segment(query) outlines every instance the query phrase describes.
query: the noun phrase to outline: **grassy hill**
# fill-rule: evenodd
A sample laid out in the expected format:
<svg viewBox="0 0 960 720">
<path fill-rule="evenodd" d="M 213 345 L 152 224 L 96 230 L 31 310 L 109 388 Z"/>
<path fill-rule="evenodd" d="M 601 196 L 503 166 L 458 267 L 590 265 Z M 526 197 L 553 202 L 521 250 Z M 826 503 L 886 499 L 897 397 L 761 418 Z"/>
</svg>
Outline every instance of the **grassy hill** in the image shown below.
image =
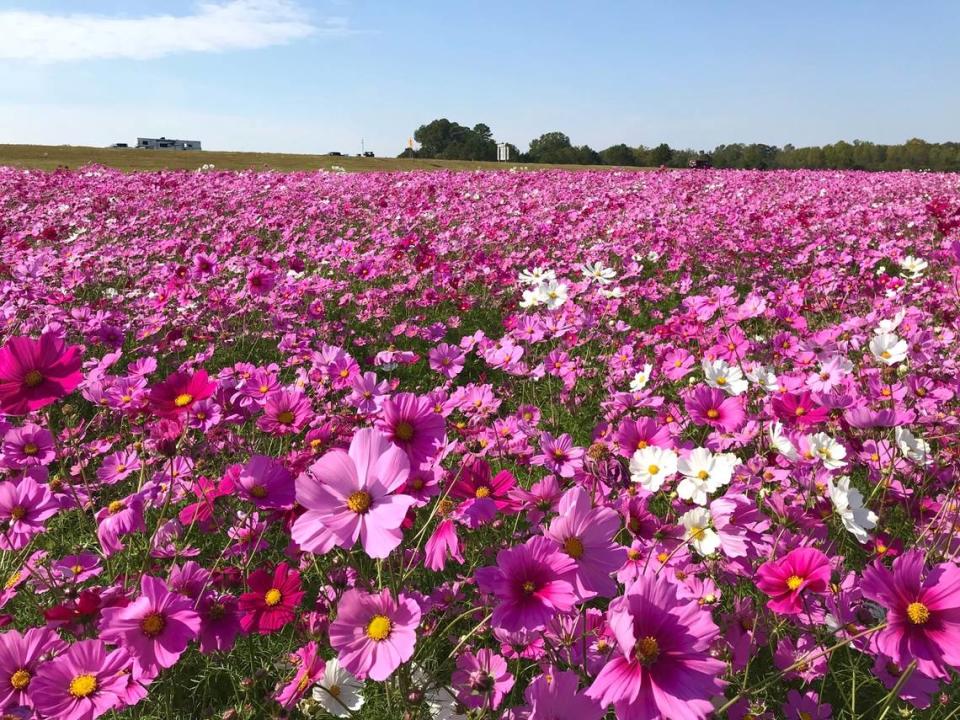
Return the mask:
<svg viewBox="0 0 960 720">
<path fill-rule="evenodd" d="M 205 164 L 212 164 L 220 170 L 265 169 L 284 171 L 305 171 L 341 167 L 350 172 L 423 170 L 504 170 L 515 166 L 530 169 L 585 169 L 604 170 L 621 169 L 636 170 L 640 168 L 615 168 L 610 166 L 548 165 L 528 163 L 498 163 L 494 162 L 360 157 L 277 153 L 202 151 L 142 150 L 124 148 L 102 148 L 78 146 L 10 145 L 0 143 L 0 165 L 43 170 L 52 170 L 65 166 L 73 169 L 90 164 L 99 164 L 127 171 L 144 171 L 168 169 L 181 169 L 194 170 Z"/>
</svg>

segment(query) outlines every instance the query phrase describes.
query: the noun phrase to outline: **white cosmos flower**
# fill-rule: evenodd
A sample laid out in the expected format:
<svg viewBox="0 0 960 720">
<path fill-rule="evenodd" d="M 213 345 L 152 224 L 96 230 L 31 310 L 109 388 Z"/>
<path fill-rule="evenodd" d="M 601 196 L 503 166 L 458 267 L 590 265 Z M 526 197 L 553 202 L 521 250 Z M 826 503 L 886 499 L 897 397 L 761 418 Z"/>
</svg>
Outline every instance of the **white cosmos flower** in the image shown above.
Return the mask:
<svg viewBox="0 0 960 720">
<path fill-rule="evenodd" d="M 829 469 L 837 469 L 847 464 L 843 459 L 846 455 L 846 449 L 842 445 L 825 433 L 820 432 L 806 437 L 810 452 L 814 459 L 820 459 L 825 467 Z"/>
<path fill-rule="evenodd" d="M 893 334 L 902 322 L 905 317 L 906 312 L 903 310 L 899 310 L 893 318 L 889 320 L 885 319 L 880 321 L 874 331 L 877 334 Z"/>
<path fill-rule="evenodd" d="M 886 365 L 891 366 L 901 362 L 906 358 L 908 347 L 907 342 L 894 334 L 888 333 L 879 333 L 872 338 L 869 344 L 869 348 L 871 352 L 878 361 Z"/>
<path fill-rule="evenodd" d="M 897 427 L 895 430 L 895 439 L 900 450 L 903 455 L 912 461 L 919 464 L 928 464 L 932 463 L 929 444 L 921 438 L 914 436 L 910 430 L 904 427 Z"/>
<path fill-rule="evenodd" d="M 605 267 L 602 262 L 598 261 L 591 265 L 585 263 L 582 267 L 582 272 L 585 279 L 589 281 L 593 281 L 599 284 L 604 285 L 611 283 L 616 278 L 616 272 L 611 268 Z"/>
<path fill-rule="evenodd" d="M 723 360 L 712 360 L 705 359 L 701 362 L 706 382 L 709 386 L 724 390 L 727 394 L 736 396 L 741 394 L 747 390 L 748 385 L 739 367 L 732 366 Z"/>
<path fill-rule="evenodd" d="M 691 544 L 698 553 L 705 556 L 713 554 L 720 546 L 720 538 L 712 527 L 712 516 L 708 508 L 696 507 L 683 514 L 680 519 L 685 531 L 684 539 Z"/>
<path fill-rule="evenodd" d="M 346 717 L 360 708 L 364 703 L 364 699 L 361 693 L 362 685 L 355 676 L 342 668 L 336 657 L 326 662 L 323 676 L 314 688 L 312 696 L 327 712 L 336 717 Z"/>
<path fill-rule="evenodd" d="M 789 439 L 783 435 L 783 426 L 781 422 L 777 421 L 769 427 L 769 432 L 771 445 L 782 455 L 793 462 L 798 459 L 799 455 L 795 447 Z"/>
<path fill-rule="evenodd" d="M 630 388 L 631 392 L 639 392 L 647 385 L 652 371 L 652 364 L 645 364 L 642 370 L 636 373 L 630 383 Z"/>
<path fill-rule="evenodd" d="M 544 300 L 539 286 L 532 289 L 528 289 L 523 291 L 522 299 L 518 305 L 522 308 L 528 308 L 537 306 L 543 304 Z"/>
<path fill-rule="evenodd" d="M 905 272 L 910 273 L 913 279 L 917 279 L 922 276 L 924 270 L 928 267 L 928 263 L 924 260 L 911 255 L 908 255 L 899 261 L 900 266 Z"/>
<path fill-rule="evenodd" d="M 636 451 L 630 461 L 630 467 L 631 479 L 650 492 L 657 492 L 666 480 L 677 472 L 678 460 L 676 453 L 672 450 L 650 445 Z"/>
<path fill-rule="evenodd" d="M 567 286 L 554 280 L 550 280 L 541 284 L 539 288 L 544 303 L 549 310 L 555 310 L 562 306 L 567 300 Z"/>
<path fill-rule="evenodd" d="M 746 372 L 746 378 L 750 381 L 760 386 L 765 392 L 770 393 L 778 391 L 780 386 L 777 374 L 769 367 L 760 364 L 759 363 Z"/>
<path fill-rule="evenodd" d="M 615 299 L 622 298 L 624 294 L 623 289 L 618 286 L 610 289 L 603 289 L 600 291 L 603 296 L 607 298 L 611 298 Z"/>
<path fill-rule="evenodd" d="M 863 504 L 863 497 L 859 490 L 849 487 L 850 480 L 849 476 L 841 476 L 835 484 L 832 478 L 828 478 L 828 488 L 831 501 L 845 528 L 863 545 L 870 539 L 867 530 L 875 527 L 878 517 Z"/>
<path fill-rule="evenodd" d="M 440 687 L 427 693 L 424 699 L 429 708 L 431 720 L 447 720 L 466 719 L 468 711 L 446 687 Z"/>
<path fill-rule="evenodd" d="M 521 271 L 518 278 L 520 284 L 536 286 L 548 281 L 556 279 L 555 271 L 539 267 Z"/>
<path fill-rule="evenodd" d="M 691 501 L 698 505 L 706 505 L 709 495 L 730 482 L 734 468 L 740 461 L 735 455 L 727 453 L 713 454 L 710 450 L 701 447 L 695 449 L 686 457 L 678 459 L 678 472 L 683 476 L 676 488 L 678 496 L 682 499 Z"/>
</svg>

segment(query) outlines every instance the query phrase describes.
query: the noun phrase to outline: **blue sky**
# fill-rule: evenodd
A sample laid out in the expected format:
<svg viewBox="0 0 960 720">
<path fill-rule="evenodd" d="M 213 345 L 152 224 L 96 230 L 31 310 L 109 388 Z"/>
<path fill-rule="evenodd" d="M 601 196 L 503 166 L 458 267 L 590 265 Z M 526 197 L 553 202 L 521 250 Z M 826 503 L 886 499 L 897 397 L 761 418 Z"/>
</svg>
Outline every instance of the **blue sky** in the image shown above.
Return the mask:
<svg viewBox="0 0 960 720">
<path fill-rule="evenodd" d="M 499 138 L 525 148 L 532 137 L 556 129 L 598 150 L 615 143 L 707 148 L 730 142 L 820 144 L 840 139 L 898 143 L 915 136 L 932 141 L 960 140 L 960 95 L 955 88 L 960 72 L 960 3 L 954 0 L 794 2 L 709 1 L 616 2 L 520 1 L 226 0 L 146 2 L 142 0 L 0 0 L 0 142 L 104 145 L 148 134 L 201 140 L 205 148 L 301 152 L 359 152 L 361 137 L 377 154 L 397 154 L 417 125 L 440 116 L 469 125 L 485 121 Z"/>
</svg>

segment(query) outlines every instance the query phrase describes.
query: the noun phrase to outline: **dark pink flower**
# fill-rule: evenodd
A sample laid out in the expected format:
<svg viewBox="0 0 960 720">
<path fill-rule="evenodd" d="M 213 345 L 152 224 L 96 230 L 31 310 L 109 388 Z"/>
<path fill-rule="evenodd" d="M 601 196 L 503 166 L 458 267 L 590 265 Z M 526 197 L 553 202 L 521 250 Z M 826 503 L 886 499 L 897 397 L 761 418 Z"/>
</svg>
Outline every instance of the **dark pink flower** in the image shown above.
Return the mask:
<svg viewBox="0 0 960 720">
<path fill-rule="evenodd" d="M 28 337 L 11 337 L 0 350 L 0 414 L 21 415 L 42 408 L 71 393 L 82 380 L 80 346 L 67 346 L 64 341 L 51 333 L 44 333 L 38 341 Z"/>
<path fill-rule="evenodd" d="M 831 570 L 829 560 L 823 552 L 814 548 L 803 547 L 792 550 L 778 560 L 766 562 L 757 569 L 757 587 L 771 598 L 766 605 L 775 612 L 782 614 L 797 614 L 812 609 L 805 602 L 808 593 L 824 593 L 830 581 Z"/>
</svg>

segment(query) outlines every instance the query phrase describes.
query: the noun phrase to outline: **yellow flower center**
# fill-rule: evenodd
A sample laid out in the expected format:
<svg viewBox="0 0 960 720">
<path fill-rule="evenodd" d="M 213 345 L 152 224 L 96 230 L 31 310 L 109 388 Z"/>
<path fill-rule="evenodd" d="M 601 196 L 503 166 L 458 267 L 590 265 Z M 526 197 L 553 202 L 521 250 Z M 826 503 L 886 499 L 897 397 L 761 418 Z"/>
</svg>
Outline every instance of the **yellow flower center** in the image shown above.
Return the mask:
<svg viewBox="0 0 960 720">
<path fill-rule="evenodd" d="M 657 560 L 662 564 L 667 562 L 669 559 L 669 555 L 665 552 L 660 552 L 657 556 Z"/>
<path fill-rule="evenodd" d="M 11 574 L 7 580 L 4 585 L 4 589 L 10 589 L 14 587 L 20 580 L 22 576 L 21 571 L 16 571 Z"/>
<path fill-rule="evenodd" d="M 723 386 L 727 383 L 727 379 L 725 377 L 721 376 L 715 379 L 716 384 L 722 386 Z"/>
<path fill-rule="evenodd" d="M 689 532 L 690 532 L 690 538 L 695 541 L 698 541 L 704 538 L 705 534 L 705 528 L 701 527 L 692 527 Z"/>
<path fill-rule="evenodd" d="M 264 601 L 267 606 L 273 607 L 279 604 L 282 599 L 282 594 L 280 590 L 276 588 L 272 588 L 266 592 L 264 596 Z"/>
<path fill-rule="evenodd" d="M 328 688 L 326 688 L 328 693 L 335 698 L 339 697 L 341 693 L 341 688 L 337 685 L 332 685 Z"/>
<path fill-rule="evenodd" d="M 651 475 L 657 475 L 660 471 L 660 467 L 654 464 L 652 464 L 648 466 L 648 473 Z"/>
<path fill-rule="evenodd" d="M 257 484 L 251 487 L 249 491 L 252 496 L 258 498 L 263 498 L 267 496 L 268 492 L 266 488 L 262 485 Z"/>
<path fill-rule="evenodd" d="M 190 404 L 193 400 L 193 396 L 188 393 L 180 393 L 174 400 L 174 405 L 177 407 L 184 407 Z"/>
<path fill-rule="evenodd" d="M 711 419 L 715 419 L 720 416 L 719 415 L 719 411 L 716 409 L 712 408 L 707 410 L 706 415 L 707 417 Z"/>
<path fill-rule="evenodd" d="M 281 411 L 277 416 L 277 421 L 282 424 L 287 425 L 293 424 L 295 417 L 293 412 L 289 410 Z"/>
<path fill-rule="evenodd" d="M 883 554 L 887 552 L 888 549 L 887 546 L 881 543 L 877 543 L 875 547 L 875 551 L 879 554 Z"/>
<path fill-rule="evenodd" d="M 71 571 L 74 575 L 78 575 L 82 573 L 84 569 L 82 565 L 77 564 L 70 567 Z"/>
<path fill-rule="evenodd" d="M 151 612 L 142 619 L 140 624 L 142 632 L 149 638 L 153 638 L 159 635 L 165 627 L 166 623 L 163 615 L 157 612 Z"/>
<path fill-rule="evenodd" d="M 406 442 L 412 440 L 414 436 L 414 428 L 412 424 L 405 421 L 401 421 L 395 426 L 394 433 L 395 437 L 402 441 Z"/>
<path fill-rule="evenodd" d="M 534 593 L 536 589 L 535 583 L 531 581 L 526 581 L 521 586 L 524 592 L 529 595 Z"/>
<path fill-rule="evenodd" d="M 701 470 L 697 473 L 697 477 L 701 480 L 705 480 L 709 478 L 709 472 L 705 470 Z"/>
<path fill-rule="evenodd" d="M 116 514 L 125 508 L 125 504 L 120 500 L 116 500 L 111 502 L 108 506 L 108 510 L 109 514 L 114 515 Z"/>
<path fill-rule="evenodd" d="M 348 509 L 357 514 L 362 514 L 367 512 L 371 504 L 371 495 L 363 490 L 352 493 L 347 500 L 347 505 Z"/>
<path fill-rule="evenodd" d="M 635 653 L 637 660 L 644 665 L 649 665 L 653 663 L 659 655 L 660 650 L 656 638 L 650 636 L 646 636 L 637 641 Z"/>
<path fill-rule="evenodd" d="M 28 456 L 33 456 L 37 454 L 39 450 L 38 446 L 34 443 L 30 442 L 31 443 L 26 443 L 23 447 L 23 453 Z"/>
<path fill-rule="evenodd" d="M 87 697 L 92 694 L 97 690 L 98 684 L 96 677 L 90 674 L 81 674 L 73 678 L 69 686 L 69 694 L 75 698 L 81 699 Z"/>
<path fill-rule="evenodd" d="M 797 590 L 801 586 L 803 582 L 802 578 L 796 575 L 792 575 L 786 580 L 787 587 L 791 590 Z"/>
<path fill-rule="evenodd" d="M 27 513 L 26 509 L 19 505 L 12 508 L 10 512 L 11 519 L 19 521 L 25 517 Z"/>
<path fill-rule="evenodd" d="M 583 556 L 584 548 L 582 541 L 576 537 L 569 537 L 564 543 L 564 550 L 571 558 L 578 559 Z"/>
<path fill-rule="evenodd" d="M 799 720 L 813 720 L 811 715 L 808 713 L 804 711 L 799 711 L 798 716 Z"/>
<path fill-rule="evenodd" d="M 912 602 L 907 608 L 907 615 L 910 621 L 916 625 L 921 625 L 926 623 L 930 617 L 929 609 L 923 603 L 917 602 Z"/>
<path fill-rule="evenodd" d="M 259 391 L 262 395 L 263 394 L 267 393 L 269 389 L 268 385 L 263 384 L 259 386 Z"/>
<path fill-rule="evenodd" d="M 375 615 L 368 623 L 366 631 L 367 636 L 371 639 L 378 642 L 382 641 L 388 638 L 392 631 L 392 623 L 390 619 L 383 615 Z"/>
<path fill-rule="evenodd" d="M 29 388 L 35 388 L 43 382 L 44 378 L 40 371 L 33 369 L 26 373 L 24 377 L 24 384 Z"/>
<path fill-rule="evenodd" d="M 21 668 L 17 670 L 11 675 L 9 680 L 12 687 L 17 690 L 24 690 L 29 685 L 31 678 L 31 674 L 26 670 Z"/>
<path fill-rule="evenodd" d="M 884 350 L 880 353 L 880 357 L 884 359 L 888 359 L 892 356 L 891 355 L 889 351 Z"/>
<path fill-rule="evenodd" d="M 475 494 L 475 498 L 484 498 L 489 496 L 491 492 L 489 487 L 485 486 L 481 486 L 476 489 Z"/>
</svg>

